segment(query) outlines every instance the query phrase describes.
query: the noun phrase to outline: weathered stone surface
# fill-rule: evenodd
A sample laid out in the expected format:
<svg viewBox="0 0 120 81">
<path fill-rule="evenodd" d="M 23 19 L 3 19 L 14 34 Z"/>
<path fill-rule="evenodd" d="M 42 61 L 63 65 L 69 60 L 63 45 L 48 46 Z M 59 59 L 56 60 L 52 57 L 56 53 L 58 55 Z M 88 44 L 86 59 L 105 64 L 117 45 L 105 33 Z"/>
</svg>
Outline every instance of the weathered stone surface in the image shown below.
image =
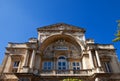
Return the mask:
<svg viewBox="0 0 120 81">
<path fill-rule="evenodd" d="M 0 68 L 0 80 L 5 80 L 18 81 L 19 78 L 19 81 L 58 81 L 62 80 L 66 78 L 78 78 L 84 81 L 119 81 L 120 79 L 120 64 L 117 57 L 114 46 L 110 44 L 96 44 L 93 39 L 85 39 L 85 29 L 70 25 L 62 23 L 51 25 L 36 29 L 38 30 L 38 38 L 30 38 L 28 42 L 24 43 L 9 43 L 6 49 L 5 56 L 2 66 Z M 12 78 L 13 74 L 15 78 Z"/>
</svg>

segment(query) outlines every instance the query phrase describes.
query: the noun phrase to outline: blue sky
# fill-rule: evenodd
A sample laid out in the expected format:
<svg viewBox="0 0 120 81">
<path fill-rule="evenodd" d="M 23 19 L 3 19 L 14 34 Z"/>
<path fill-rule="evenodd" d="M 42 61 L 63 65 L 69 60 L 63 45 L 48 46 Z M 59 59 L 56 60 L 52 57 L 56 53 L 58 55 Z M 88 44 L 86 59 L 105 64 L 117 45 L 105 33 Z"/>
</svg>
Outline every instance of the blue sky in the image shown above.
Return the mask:
<svg viewBox="0 0 120 81">
<path fill-rule="evenodd" d="M 43 26 L 52 24 L 62 22 L 85 28 L 86 30 L 86 37 L 89 38 L 94 38 L 95 42 L 97 43 L 108 44 L 114 44 L 115 48 L 117 49 L 117 53 L 120 60 L 120 42 L 114 43 L 112 41 L 113 38 L 114 40 L 114 33 L 115 35 L 117 29 L 117 25 L 116 20 L 120 19 L 120 0 L 0 0 L 0 63 L 2 62 L 4 55 L 6 45 L 7 47 L 8 42 L 27 42 L 30 37 L 37 37 L 37 32 L 36 28 Z"/>
</svg>

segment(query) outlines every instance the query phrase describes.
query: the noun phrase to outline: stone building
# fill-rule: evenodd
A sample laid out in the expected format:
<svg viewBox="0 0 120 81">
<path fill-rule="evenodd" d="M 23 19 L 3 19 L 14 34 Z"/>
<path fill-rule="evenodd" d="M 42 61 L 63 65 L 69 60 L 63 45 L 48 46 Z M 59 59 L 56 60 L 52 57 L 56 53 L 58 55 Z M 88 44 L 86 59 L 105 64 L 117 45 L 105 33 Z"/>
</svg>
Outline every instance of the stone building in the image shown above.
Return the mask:
<svg viewBox="0 0 120 81">
<path fill-rule="evenodd" d="M 60 81 L 66 78 L 77 78 L 82 80 L 83 81 L 120 81 L 120 64 L 117 57 L 114 46 L 110 44 L 101 44 L 95 43 L 93 39 L 86 39 L 85 36 L 85 29 L 78 27 L 62 23 L 58 23 L 58 24 L 51 25 L 38 28 L 37 30 L 38 34 L 38 38 L 30 38 L 28 42 L 22 43 L 15 43 L 9 42 L 7 47 L 6 48 L 5 56 L 2 64 L 0 68 L 0 81 Z"/>
</svg>

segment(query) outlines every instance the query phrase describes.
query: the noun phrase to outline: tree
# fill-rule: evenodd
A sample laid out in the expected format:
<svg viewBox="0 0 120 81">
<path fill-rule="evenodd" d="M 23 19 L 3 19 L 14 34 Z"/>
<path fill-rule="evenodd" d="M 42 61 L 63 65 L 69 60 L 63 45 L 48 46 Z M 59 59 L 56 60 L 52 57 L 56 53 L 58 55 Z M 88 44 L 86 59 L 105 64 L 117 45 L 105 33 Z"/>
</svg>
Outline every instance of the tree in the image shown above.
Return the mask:
<svg viewBox="0 0 120 81">
<path fill-rule="evenodd" d="M 61 81 L 83 81 L 79 79 L 77 79 L 73 78 L 75 79 L 71 78 L 67 78 L 69 79 L 64 79 Z"/>
<path fill-rule="evenodd" d="M 118 25 L 117 34 L 115 34 L 116 38 L 112 40 L 114 41 L 112 42 L 116 42 L 120 41 L 120 20 L 116 21 L 118 22 Z"/>
</svg>

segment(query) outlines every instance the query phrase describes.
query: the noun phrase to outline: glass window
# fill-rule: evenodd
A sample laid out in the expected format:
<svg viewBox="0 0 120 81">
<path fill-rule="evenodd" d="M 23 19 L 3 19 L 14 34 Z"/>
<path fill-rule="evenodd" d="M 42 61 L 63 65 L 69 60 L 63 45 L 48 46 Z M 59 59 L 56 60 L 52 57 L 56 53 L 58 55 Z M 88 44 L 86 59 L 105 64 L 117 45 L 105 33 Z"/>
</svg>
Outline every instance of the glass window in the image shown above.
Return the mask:
<svg viewBox="0 0 120 81">
<path fill-rule="evenodd" d="M 73 66 L 73 70 L 76 70 L 75 66 L 74 68 Z"/>
<path fill-rule="evenodd" d="M 80 70 L 80 62 L 74 62 L 72 63 L 73 67 L 73 70 Z"/>
<path fill-rule="evenodd" d="M 58 62 L 58 69 L 61 70 L 65 70 L 66 68 L 66 62 L 62 61 Z"/>
<path fill-rule="evenodd" d="M 76 65 L 79 66 L 79 62 L 77 62 Z"/>
<path fill-rule="evenodd" d="M 58 62 L 58 65 L 61 66 L 61 62 Z"/>
<path fill-rule="evenodd" d="M 73 62 L 73 66 L 75 66 L 75 62 Z"/>
<path fill-rule="evenodd" d="M 44 62 L 44 66 L 47 66 L 47 62 Z"/>
<path fill-rule="evenodd" d="M 66 64 L 67 63 L 63 62 L 63 66 L 66 66 Z"/>
<path fill-rule="evenodd" d="M 15 61 L 13 65 L 13 67 L 18 67 L 20 62 L 21 61 Z"/>
<path fill-rule="evenodd" d="M 51 70 L 53 65 L 52 66 L 52 62 L 44 62 L 43 65 L 43 69 L 46 70 Z"/>
<path fill-rule="evenodd" d="M 63 67 L 63 70 L 66 70 L 66 67 Z"/>
<path fill-rule="evenodd" d="M 47 68 L 48 67 L 44 66 L 44 70 L 47 70 Z"/>
<path fill-rule="evenodd" d="M 78 70 L 81 68 L 77 67 L 77 71 Z"/>
<path fill-rule="evenodd" d="M 67 68 L 67 62 L 65 57 L 63 56 L 62 56 L 58 58 L 58 69 L 61 70 L 66 70 Z"/>
<path fill-rule="evenodd" d="M 52 63 L 50 62 L 48 62 L 48 66 L 51 67 Z"/>
<path fill-rule="evenodd" d="M 61 70 L 61 67 L 57 68 L 60 70 Z"/>
<path fill-rule="evenodd" d="M 61 56 L 63 57 L 59 57 L 59 59 L 65 59 L 65 57 Z"/>
<path fill-rule="evenodd" d="M 106 62 L 104 63 L 106 71 L 107 72 L 111 72 L 110 62 Z"/>
</svg>

